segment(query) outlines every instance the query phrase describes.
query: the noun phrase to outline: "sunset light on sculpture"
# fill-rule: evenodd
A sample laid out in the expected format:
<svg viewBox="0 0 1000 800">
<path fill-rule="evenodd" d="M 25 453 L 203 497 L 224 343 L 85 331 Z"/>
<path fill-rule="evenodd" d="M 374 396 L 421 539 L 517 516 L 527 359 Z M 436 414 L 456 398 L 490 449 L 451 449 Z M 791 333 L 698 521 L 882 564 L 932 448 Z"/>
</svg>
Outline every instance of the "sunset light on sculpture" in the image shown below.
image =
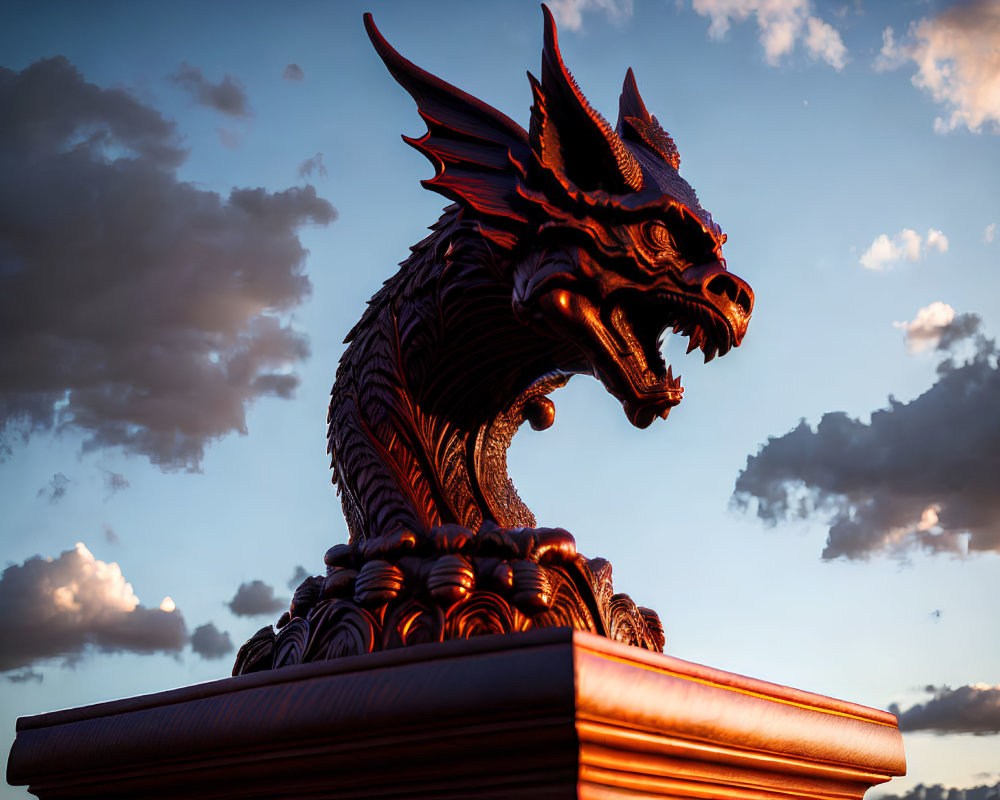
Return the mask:
<svg viewBox="0 0 1000 800">
<path fill-rule="evenodd" d="M 799 0 L 554 0 L 548 4 L 570 88 L 546 85 L 544 16 L 535 0 L 507 4 L 305 3 L 290 11 L 247 0 L 238 18 L 215 4 L 7 3 L 0 8 L 0 613 L 0 706 L 9 749 L 17 719 L 226 678 L 243 643 L 314 600 L 298 590 L 312 578 L 344 596 L 405 590 L 415 572 L 437 599 L 480 590 L 524 604 L 553 596 L 543 571 L 571 549 L 614 565 L 613 588 L 658 614 L 668 656 L 898 714 L 909 772 L 866 795 L 937 800 L 935 785 L 987 800 L 1000 780 L 1000 639 L 993 634 L 1000 549 L 1000 197 L 1000 72 L 998 0 L 920 4 Z M 468 446 L 454 447 L 429 396 L 443 397 L 457 419 L 542 342 L 554 348 L 504 426 L 459 418 Z M 444 119 L 431 89 L 401 86 L 367 37 L 365 11 L 397 53 L 538 139 L 524 145 L 500 117 Z M 549 537 L 499 535 L 480 553 L 451 527 L 435 535 L 433 564 L 416 567 L 380 528 L 412 510 L 477 532 L 490 515 L 501 529 L 546 529 Z M 733 322 L 650 300 L 669 251 L 688 253 L 687 288 L 727 299 Z M 358 404 L 378 446 L 400 456 L 371 462 L 354 439 L 335 441 L 344 477 L 331 487 L 327 411 Z M 650 175 L 661 166 L 684 196 L 650 216 Z M 478 204 L 473 239 L 450 239 L 461 203 Z M 511 279 L 506 296 L 465 269 L 472 260 Z M 361 374 L 406 375 L 389 403 Z M 406 285 L 392 281 L 405 261 L 442 268 Z M 370 556 L 324 553 L 373 531 Z M 406 343 L 366 357 L 345 339 Z M 389 463 L 406 503 L 371 477 Z M 629 69 L 644 110 L 620 107 Z M 350 349 L 351 378 L 331 397 L 335 371 Z M 470 352 L 495 352 L 482 374 L 463 362 Z M 461 330 L 460 347 L 441 346 L 440 330 Z M 583 113 L 553 118 L 578 93 Z M 403 620 L 413 642 L 433 628 Z M 24 787 L 3 787 L 0 798 L 27 798 Z M 570 131 L 596 133 L 576 151 Z M 508 321 L 531 333 L 510 338 Z"/>
</svg>

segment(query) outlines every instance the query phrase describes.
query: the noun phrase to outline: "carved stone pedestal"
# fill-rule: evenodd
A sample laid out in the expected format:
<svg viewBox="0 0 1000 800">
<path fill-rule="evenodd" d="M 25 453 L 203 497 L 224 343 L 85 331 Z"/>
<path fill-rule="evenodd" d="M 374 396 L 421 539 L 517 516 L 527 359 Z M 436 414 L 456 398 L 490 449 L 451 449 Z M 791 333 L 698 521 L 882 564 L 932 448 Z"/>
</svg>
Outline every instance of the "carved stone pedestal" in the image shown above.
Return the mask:
<svg viewBox="0 0 1000 800">
<path fill-rule="evenodd" d="M 868 787 L 905 772 L 902 741 L 892 714 L 662 656 L 568 629 L 550 629 L 413 647 L 227 679 L 157 694 L 20 719 L 8 766 L 8 781 L 29 787 L 39 798 L 260 798 L 265 797 L 336 798 L 640 798 L 860 798 Z"/>
</svg>

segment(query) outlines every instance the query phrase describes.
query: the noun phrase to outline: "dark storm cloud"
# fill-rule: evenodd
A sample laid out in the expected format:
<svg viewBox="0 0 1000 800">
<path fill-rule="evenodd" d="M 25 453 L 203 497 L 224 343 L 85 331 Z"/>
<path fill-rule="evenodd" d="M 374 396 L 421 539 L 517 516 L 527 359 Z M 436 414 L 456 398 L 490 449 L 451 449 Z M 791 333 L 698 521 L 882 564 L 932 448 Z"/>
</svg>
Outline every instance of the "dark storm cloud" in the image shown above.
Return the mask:
<svg viewBox="0 0 1000 800">
<path fill-rule="evenodd" d="M 228 632 L 220 632 L 212 622 L 197 627 L 191 636 L 191 645 L 194 652 L 205 659 L 219 659 L 234 651 L 234 646 Z"/>
<path fill-rule="evenodd" d="M 64 57 L 37 62 L 19 73 L 0 68 L 0 455 L 38 431 L 72 426 L 86 433 L 85 451 L 114 445 L 145 456 L 164 469 L 198 469 L 207 442 L 234 432 L 246 433 L 246 406 L 260 396 L 289 397 L 299 381 L 290 369 L 309 353 L 305 339 L 277 316 L 298 306 L 311 292 L 297 229 L 308 223 L 327 225 L 337 214 L 310 186 L 271 193 L 261 188 L 232 189 L 227 199 L 176 179 L 175 168 L 185 159 L 174 124 L 124 91 L 89 85 Z"/>
<path fill-rule="evenodd" d="M 286 66 L 282 74 L 282 78 L 286 80 L 302 81 L 305 77 L 305 73 L 299 65 L 293 62 Z"/>
<path fill-rule="evenodd" d="M 303 161 L 300 165 L 298 171 L 299 178 L 306 178 L 311 177 L 314 173 L 319 177 L 328 178 L 328 173 L 323 161 L 323 156 L 322 152 L 317 152 L 314 156 Z"/>
<path fill-rule="evenodd" d="M 288 588 L 293 591 L 298 588 L 305 579 L 311 575 L 302 565 L 297 565 L 293 574 L 287 583 Z"/>
<path fill-rule="evenodd" d="M 252 114 L 243 84 L 235 77 L 225 74 L 219 83 L 212 83 L 205 78 L 200 67 L 191 65 L 183 61 L 176 71 L 167 77 L 171 82 L 189 93 L 199 104 L 216 110 L 227 115 L 237 117 L 246 117 Z"/>
<path fill-rule="evenodd" d="M 70 480 L 63 473 L 56 473 L 50 480 L 48 485 L 38 490 L 37 496 L 46 498 L 51 503 L 55 503 L 62 499 L 66 492 Z"/>
<path fill-rule="evenodd" d="M 274 588 L 260 580 L 254 580 L 249 583 L 241 583 L 233 599 L 227 604 L 232 612 L 239 616 L 253 616 L 276 613 L 285 610 L 288 605 L 288 601 L 274 596 Z"/>
<path fill-rule="evenodd" d="M 30 669 L 24 669 L 18 672 L 10 673 L 5 676 L 8 681 L 15 683 L 26 683 L 30 681 L 41 683 L 44 678 L 43 674 L 35 670 Z"/>
<path fill-rule="evenodd" d="M 940 327 L 939 338 L 937 345 L 937 350 L 948 350 L 961 341 L 974 338 L 979 333 L 981 325 L 981 319 L 978 314 L 969 313 L 957 314 L 951 323 Z"/>
<path fill-rule="evenodd" d="M 734 500 L 745 508 L 756 499 L 758 516 L 771 524 L 794 517 L 828 516 L 831 524 L 822 558 L 864 559 L 877 552 L 903 553 L 911 548 L 937 552 L 1000 551 L 1000 496 L 996 484 L 1000 469 L 1000 377 L 995 343 L 977 334 L 974 357 L 961 365 L 949 358 L 938 366 L 938 381 L 928 391 L 906 404 L 890 399 L 890 407 L 873 412 L 869 424 L 838 411 L 825 414 L 814 431 L 805 421 L 785 435 L 769 438 L 736 479 Z M 964 314 L 938 333 L 945 347 L 953 345 L 979 328 Z"/>
<path fill-rule="evenodd" d="M 981 318 L 975 313 L 956 314 L 951 306 L 939 301 L 919 310 L 915 319 L 910 322 L 897 322 L 893 325 L 904 330 L 904 339 L 908 352 L 919 352 L 932 348 L 938 350 L 948 350 L 961 341 L 972 338 L 980 332 Z"/>
<path fill-rule="evenodd" d="M 981 785 L 967 788 L 946 787 L 940 784 L 928 786 L 920 783 L 904 795 L 889 794 L 880 796 L 880 800 L 960 800 L 998 800 L 1000 796 L 1000 786 Z"/>
<path fill-rule="evenodd" d="M 926 691 L 933 695 L 931 700 L 902 711 L 895 705 L 890 705 L 890 711 L 899 717 L 899 728 L 903 731 L 929 730 L 939 733 L 962 733 L 985 734 L 1000 733 L 1000 686 L 979 684 L 955 688 L 927 686 Z"/>
<path fill-rule="evenodd" d="M 116 564 L 98 561 L 82 543 L 65 552 L 54 560 L 33 556 L 21 564 L 8 566 L 0 577 L 0 619 L 4 620 L 4 646 L 0 651 L 0 671 L 16 670 L 48 658 L 63 657 L 70 661 L 78 659 L 89 646 L 104 651 L 145 653 L 180 651 L 188 641 L 184 621 L 179 611 L 167 612 L 142 606 Z"/>
</svg>

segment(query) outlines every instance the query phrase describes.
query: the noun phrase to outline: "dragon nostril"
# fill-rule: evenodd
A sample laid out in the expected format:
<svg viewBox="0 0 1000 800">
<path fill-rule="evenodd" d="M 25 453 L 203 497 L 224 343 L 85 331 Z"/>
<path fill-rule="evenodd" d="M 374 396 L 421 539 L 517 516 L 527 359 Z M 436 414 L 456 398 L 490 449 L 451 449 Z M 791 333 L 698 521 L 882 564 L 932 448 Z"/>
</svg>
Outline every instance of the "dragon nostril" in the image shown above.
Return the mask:
<svg viewBox="0 0 1000 800">
<path fill-rule="evenodd" d="M 736 303 L 738 295 L 738 287 L 729 275 L 721 274 L 714 277 L 708 284 L 706 288 L 710 292 L 717 295 L 726 295 L 732 302 Z"/>
<path fill-rule="evenodd" d="M 746 316 L 750 314 L 752 302 L 750 295 L 740 280 L 728 274 L 719 274 L 712 278 L 706 286 L 707 291 L 713 294 L 726 296 L 732 303 L 740 308 Z"/>
</svg>

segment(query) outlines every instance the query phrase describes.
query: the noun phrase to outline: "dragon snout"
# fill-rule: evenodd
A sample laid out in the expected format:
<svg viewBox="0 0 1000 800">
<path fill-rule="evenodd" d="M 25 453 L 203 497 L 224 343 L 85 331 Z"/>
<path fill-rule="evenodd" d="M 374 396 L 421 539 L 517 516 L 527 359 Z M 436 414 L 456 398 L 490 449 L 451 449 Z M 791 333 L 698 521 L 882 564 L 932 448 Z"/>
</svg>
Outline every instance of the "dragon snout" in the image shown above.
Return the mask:
<svg viewBox="0 0 1000 800">
<path fill-rule="evenodd" d="M 717 296 L 724 295 L 741 311 L 743 316 L 749 318 L 752 310 L 754 296 L 751 287 L 739 277 L 727 272 L 723 272 L 711 278 L 704 287 L 706 291 Z"/>
<path fill-rule="evenodd" d="M 721 262 L 715 261 L 685 269 L 681 277 L 690 291 L 700 295 L 714 306 L 725 318 L 730 325 L 735 345 L 739 344 L 745 334 L 754 303 L 754 292 L 746 281 L 729 272 Z"/>
</svg>

